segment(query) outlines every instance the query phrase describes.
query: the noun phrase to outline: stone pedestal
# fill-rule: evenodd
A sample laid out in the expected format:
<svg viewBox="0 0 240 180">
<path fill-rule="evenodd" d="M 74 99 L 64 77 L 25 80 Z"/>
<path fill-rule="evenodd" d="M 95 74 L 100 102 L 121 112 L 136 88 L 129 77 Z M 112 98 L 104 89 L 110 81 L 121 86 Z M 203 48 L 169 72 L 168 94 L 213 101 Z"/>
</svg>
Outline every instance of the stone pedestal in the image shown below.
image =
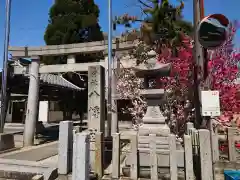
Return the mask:
<svg viewBox="0 0 240 180">
<path fill-rule="evenodd" d="M 146 98 L 147 104 L 148 105 L 146 113 L 144 117 L 143 118 L 143 124 L 139 129 L 139 135 L 142 136 L 147 136 L 150 134 L 155 134 L 158 136 L 168 136 L 170 133 L 170 128 L 165 123 L 165 118 L 162 114 L 160 110 L 159 105 L 161 102 L 162 97 L 163 99 L 164 94 L 164 90 L 162 89 L 150 89 L 142 91 L 142 96 L 143 94 Z"/>
<path fill-rule="evenodd" d="M 148 105 L 146 113 L 144 117 L 143 118 L 143 125 L 139 127 L 138 138 L 138 147 L 140 160 L 139 162 L 140 166 L 150 166 L 149 162 L 150 154 L 147 152 L 150 152 L 150 147 L 151 135 L 155 135 L 156 148 L 158 152 L 158 150 L 169 149 L 169 143 L 168 137 L 170 133 L 170 129 L 166 123 L 165 122 L 165 118 L 162 114 L 161 109 L 160 111 L 159 105 L 164 96 L 164 90 L 162 89 L 149 89 L 142 91 L 142 93 L 146 98 L 147 104 Z M 169 164 L 169 154 L 158 154 L 157 157 L 161 163 L 158 163 L 159 166 L 166 166 L 166 164 Z M 177 158 L 180 164 L 184 163 L 182 153 L 177 154 Z M 182 149 L 180 142 L 177 142 L 177 148 L 178 150 Z M 129 159 L 127 159 L 126 164 L 130 164 Z"/>
<path fill-rule="evenodd" d="M 170 133 L 170 129 L 166 123 L 165 122 L 165 117 L 163 116 L 159 106 L 164 96 L 164 90 L 162 89 L 147 89 L 142 91 L 142 95 L 146 97 L 147 105 L 148 105 L 146 113 L 144 117 L 143 118 L 143 125 L 139 127 L 138 136 L 138 144 L 139 158 L 139 163 L 141 167 L 146 167 L 150 166 L 150 164 L 149 160 L 151 156 L 150 155 L 150 148 L 151 135 L 155 135 L 155 139 L 157 152 L 163 150 L 168 150 L 169 148 L 169 143 L 168 137 Z M 157 155 L 158 162 L 162 162 L 157 164 L 161 167 L 168 166 L 169 162 L 169 154 L 163 153 L 162 155 L 161 153 Z M 178 152 L 177 157 L 180 166 L 185 163 L 184 162 L 183 157 L 183 152 Z M 126 162 L 126 166 L 131 165 L 131 158 L 127 156 Z M 177 149 L 182 149 L 181 144 L 177 142 Z"/>
</svg>

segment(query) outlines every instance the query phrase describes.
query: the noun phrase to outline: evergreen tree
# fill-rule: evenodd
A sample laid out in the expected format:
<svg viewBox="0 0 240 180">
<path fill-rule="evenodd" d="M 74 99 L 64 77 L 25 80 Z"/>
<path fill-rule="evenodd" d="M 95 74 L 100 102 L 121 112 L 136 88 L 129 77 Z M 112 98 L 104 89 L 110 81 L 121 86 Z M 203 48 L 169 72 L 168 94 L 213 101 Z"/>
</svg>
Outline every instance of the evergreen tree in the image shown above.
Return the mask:
<svg viewBox="0 0 240 180">
<path fill-rule="evenodd" d="M 48 45 L 54 45 L 69 44 L 86 42 L 99 41 L 103 40 L 104 38 L 100 25 L 98 23 L 99 14 L 100 12 L 98 6 L 94 2 L 94 0 L 55 0 L 55 2 L 50 9 L 49 14 L 49 23 L 46 29 L 44 36 L 45 43 Z M 83 97 L 87 98 L 87 90 L 79 93 L 73 92 L 67 96 L 63 96 L 59 104 L 64 113 L 64 119 L 69 119 L 74 112 L 80 115 L 82 119 L 83 112 L 86 112 L 86 106 L 87 108 L 86 100 L 82 101 Z M 64 64 L 67 60 L 67 56 L 59 56 L 55 57 L 51 56 L 52 57 L 43 57 L 42 62 L 47 65 L 52 64 Z M 102 54 L 100 53 L 98 54 L 88 54 L 86 55 L 82 54 L 76 56 L 76 62 L 87 62 L 92 61 L 101 58 Z M 63 75 L 65 79 L 80 87 L 83 87 L 83 83 L 77 75 L 70 72 Z"/>
<path fill-rule="evenodd" d="M 103 34 L 100 27 L 98 23 L 99 11 L 100 13 L 98 6 L 94 2 L 94 0 L 56 0 L 54 4 L 50 9 L 49 16 L 49 23 L 47 27 L 45 32 L 44 39 L 47 45 L 53 45 L 68 44 L 85 42 L 98 41 L 103 40 Z M 66 63 L 66 57 L 62 56 L 63 57 L 57 57 L 51 58 L 53 57 L 44 58 L 43 61 L 46 64 L 53 64 Z"/>
</svg>

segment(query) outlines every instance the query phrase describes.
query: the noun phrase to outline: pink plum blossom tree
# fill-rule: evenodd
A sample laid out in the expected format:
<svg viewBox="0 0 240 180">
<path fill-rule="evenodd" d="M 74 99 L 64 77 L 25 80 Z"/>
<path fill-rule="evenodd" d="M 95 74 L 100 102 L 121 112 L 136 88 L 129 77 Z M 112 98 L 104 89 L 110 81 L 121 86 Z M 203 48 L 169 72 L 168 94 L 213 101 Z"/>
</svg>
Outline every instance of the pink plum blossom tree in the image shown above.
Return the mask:
<svg viewBox="0 0 240 180">
<path fill-rule="evenodd" d="M 220 96 L 221 110 L 224 116 L 232 117 L 232 115 L 240 112 L 240 100 L 239 95 L 240 89 L 240 85 L 237 81 L 239 73 L 240 53 L 235 51 L 233 43 L 234 37 L 236 33 L 236 28 L 233 23 L 233 25 L 229 27 L 229 36 L 226 42 L 220 47 L 212 51 L 208 51 L 209 57 L 208 70 L 209 74 L 208 78 L 210 87 L 210 89 L 215 90 L 219 90 Z M 226 121 L 221 121 L 224 118 L 220 118 L 221 124 L 222 123 L 226 124 Z M 227 118 L 227 121 L 231 119 L 232 118 Z M 231 123 L 227 122 L 227 126 Z"/>
</svg>

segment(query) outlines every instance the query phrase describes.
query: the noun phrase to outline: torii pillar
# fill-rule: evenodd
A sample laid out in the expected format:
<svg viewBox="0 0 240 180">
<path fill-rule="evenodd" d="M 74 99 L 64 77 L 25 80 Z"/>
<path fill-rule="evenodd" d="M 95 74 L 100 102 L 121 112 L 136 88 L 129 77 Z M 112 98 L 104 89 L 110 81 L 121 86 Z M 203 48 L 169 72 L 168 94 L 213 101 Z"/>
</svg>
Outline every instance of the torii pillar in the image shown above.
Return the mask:
<svg viewBox="0 0 240 180">
<path fill-rule="evenodd" d="M 38 113 L 39 93 L 39 75 L 40 57 L 36 56 L 31 58 L 33 60 L 32 61 L 29 67 L 29 84 L 28 97 L 27 106 L 25 123 L 24 130 L 24 136 L 23 140 L 24 144 L 24 147 L 34 145 L 34 138 L 36 126 L 36 124 L 38 117 Z"/>
</svg>

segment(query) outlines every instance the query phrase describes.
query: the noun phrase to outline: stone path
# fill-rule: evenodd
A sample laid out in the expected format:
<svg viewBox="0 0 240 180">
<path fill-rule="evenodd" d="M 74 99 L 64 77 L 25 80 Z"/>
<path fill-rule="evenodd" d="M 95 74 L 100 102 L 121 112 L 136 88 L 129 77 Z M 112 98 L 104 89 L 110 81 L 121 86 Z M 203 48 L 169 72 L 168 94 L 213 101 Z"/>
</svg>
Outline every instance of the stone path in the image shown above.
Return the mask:
<svg viewBox="0 0 240 180">
<path fill-rule="evenodd" d="M 58 142 L 51 142 L 53 143 L 49 143 L 41 145 L 31 147 L 27 148 L 23 148 L 19 150 L 7 153 L 1 154 L 0 153 L 0 158 L 9 159 L 23 160 L 34 161 L 38 161 L 57 155 L 58 151 Z"/>
</svg>

